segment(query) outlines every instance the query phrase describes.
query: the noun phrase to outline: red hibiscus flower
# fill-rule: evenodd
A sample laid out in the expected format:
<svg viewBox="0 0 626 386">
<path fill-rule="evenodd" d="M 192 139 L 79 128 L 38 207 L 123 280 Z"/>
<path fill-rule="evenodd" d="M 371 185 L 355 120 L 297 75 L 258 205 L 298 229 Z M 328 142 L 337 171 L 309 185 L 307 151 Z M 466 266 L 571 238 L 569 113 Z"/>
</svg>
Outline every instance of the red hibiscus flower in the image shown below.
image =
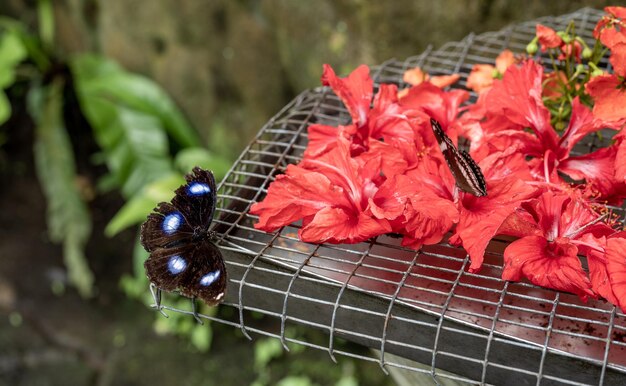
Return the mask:
<svg viewBox="0 0 626 386">
<path fill-rule="evenodd" d="M 366 213 L 368 202 L 378 189 L 374 180 L 379 177 L 381 161 L 373 159 L 366 164 L 360 164 L 349 156 L 349 145 L 347 140 L 339 138 L 337 147 L 315 159 L 305 159 L 297 166 L 289 165 L 285 174 L 277 177 L 268 190 L 267 195 L 263 201 L 252 206 L 250 212 L 259 216 L 259 222 L 255 224 L 255 228 L 270 232 L 302 218 L 302 227 L 299 231 L 299 237 L 306 242 L 354 243 L 366 240 L 371 237 L 389 232 L 391 228 L 387 220 L 374 218 Z"/>
<path fill-rule="evenodd" d="M 417 249 L 426 244 L 433 244 L 442 240 L 444 236 L 458 220 L 458 212 L 454 203 L 449 196 L 442 196 L 439 173 L 439 161 L 430 158 L 426 158 L 420 165 L 421 172 L 412 171 L 410 175 L 397 175 L 383 183 L 375 196 L 371 199 L 369 208 L 377 218 L 385 218 L 391 221 L 393 232 L 404 235 L 402 245 Z"/>
<path fill-rule="evenodd" d="M 590 296 L 595 297 L 591 283 L 584 270 L 578 257 L 578 247 L 574 240 L 581 238 L 585 234 L 591 232 L 590 225 L 600 217 L 582 200 L 575 199 L 564 193 L 556 193 L 549 191 L 537 198 L 524 203 L 521 207 L 530 215 L 524 219 L 531 222 L 528 227 L 536 229 L 532 234 L 524 235 L 519 239 L 511 243 L 504 251 L 504 267 L 502 275 L 503 279 L 516 281 L 524 277 L 528 278 L 532 283 L 546 287 L 573 293 L 585 300 Z"/>
<path fill-rule="evenodd" d="M 571 150 L 583 137 L 604 127 L 616 127 L 615 123 L 607 123 L 595 118 L 591 111 L 576 98 L 572 103 L 572 110 L 569 126 L 560 138 L 550 123 L 550 115 L 541 98 L 541 83 L 543 68 L 529 60 L 522 67 L 509 69 L 501 81 L 496 81 L 491 90 L 485 95 L 484 115 L 500 120 L 506 120 L 513 124 L 512 129 L 503 129 L 492 125 L 492 130 L 474 130 L 472 141 L 472 155 L 479 159 L 490 152 L 503 150 L 510 147 L 515 147 L 528 158 L 535 178 L 557 184 L 561 179 L 557 172 L 563 173 L 575 180 L 584 180 L 591 184 L 591 190 L 598 199 L 608 199 L 617 204 L 626 194 L 626 186 L 615 178 L 616 147 L 603 148 L 595 152 L 579 156 L 570 155 Z M 531 127 L 533 134 L 523 131 L 523 127 Z M 480 128 L 489 128 L 482 120 Z"/>
<path fill-rule="evenodd" d="M 346 78 L 338 78 L 330 66 L 324 65 L 323 83 L 330 86 L 344 104 L 352 117 L 352 124 L 337 127 L 319 124 L 312 124 L 308 129 L 309 143 L 305 152 L 305 157 L 317 157 L 336 147 L 337 137 L 343 137 L 350 141 L 351 156 L 356 156 L 368 149 L 371 140 L 377 141 L 381 139 L 388 141 L 394 138 L 401 138 L 409 141 L 413 140 L 413 122 L 403 114 L 403 109 L 397 104 L 397 86 L 386 84 L 381 85 L 379 91 L 372 102 L 373 90 L 373 82 L 369 75 L 369 69 L 365 66 L 360 66 Z"/>
<path fill-rule="evenodd" d="M 546 51 L 551 48 L 557 48 L 561 47 L 564 43 L 561 37 L 557 34 L 555 30 L 549 27 L 537 23 L 536 28 L 536 35 L 541 46 L 542 51 Z"/>
<path fill-rule="evenodd" d="M 436 119 L 451 138 L 456 141 L 456 132 L 451 132 L 450 129 L 458 117 L 461 110 L 461 105 L 468 100 L 470 95 L 467 91 L 456 89 L 448 91 L 444 91 L 429 83 L 424 83 L 410 88 L 408 94 L 399 100 L 399 104 L 405 109 L 405 114 L 411 116 L 415 116 L 417 121 L 421 124 L 423 129 L 430 133 L 430 118 Z"/>
</svg>

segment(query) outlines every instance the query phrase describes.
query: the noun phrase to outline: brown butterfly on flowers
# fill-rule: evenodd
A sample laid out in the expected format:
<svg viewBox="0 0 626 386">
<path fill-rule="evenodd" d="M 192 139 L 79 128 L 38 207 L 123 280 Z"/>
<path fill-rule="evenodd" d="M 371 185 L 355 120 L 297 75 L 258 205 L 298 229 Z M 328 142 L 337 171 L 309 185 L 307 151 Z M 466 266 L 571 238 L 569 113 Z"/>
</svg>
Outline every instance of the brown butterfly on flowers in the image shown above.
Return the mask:
<svg viewBox="0 0 626 386">
<path fill-rule="evenodd" d="M 459 189 L 478 197 L 487 196 L 486 183 L 483 174 L 479 166 L 471 157 L 468 153 L 463 150 L 458 150 L 449 137 L 445 133 L 437 121 L 431 118 L 430 120 L 433 131 L 446 161 Z"/>
</svg>

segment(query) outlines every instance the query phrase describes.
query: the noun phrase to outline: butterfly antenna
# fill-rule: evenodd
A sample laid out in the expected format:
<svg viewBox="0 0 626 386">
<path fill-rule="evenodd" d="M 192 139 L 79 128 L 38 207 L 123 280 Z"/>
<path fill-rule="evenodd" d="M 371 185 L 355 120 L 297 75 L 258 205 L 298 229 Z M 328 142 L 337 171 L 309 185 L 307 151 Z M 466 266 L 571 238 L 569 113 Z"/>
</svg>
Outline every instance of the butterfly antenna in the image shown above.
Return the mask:
<svg viewBox="0 0 626 386">
<path fill-rule="evenodd" d="M 161 304 L 161 290 L 158 288 L 152 283 L 150 283 L 150 291 L 154 301 L 154 304 L 151 305 L 152 308 L 156 308 L 164 317 L 169 318 L 169 314 L 168 316 L 163 310 L 163 306 Z"/>
<path fill-rule="evenodd" d="M 196 297 L 192 297 L 191 300 L 192 308 L 192 312 L 195 319 L 200 325 L 203 325 L 204 323 L 200 317 L 197 311 Z"/>
</svg>

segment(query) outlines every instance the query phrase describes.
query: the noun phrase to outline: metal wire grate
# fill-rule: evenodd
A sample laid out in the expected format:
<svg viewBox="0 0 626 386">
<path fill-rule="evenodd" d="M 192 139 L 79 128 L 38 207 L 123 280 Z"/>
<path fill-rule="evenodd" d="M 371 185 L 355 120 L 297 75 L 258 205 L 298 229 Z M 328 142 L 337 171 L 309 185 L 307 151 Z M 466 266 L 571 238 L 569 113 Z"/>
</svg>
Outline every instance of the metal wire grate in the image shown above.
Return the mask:
<svg viewBox="0 0 626 386">
<path fill-rule="evenodd" d="M 303 92 L 267 123 L 241 155 L 220 186 L 216 224 L 230 279 L 225 304 L 238 309 L 238 322 L 200 315 L 205 318 L 240 328 L 245 334 L 254 333 L 279 338 L 284 344 L 295 343 L 327 351 L 332 359 L 338 354 L 378 362 L 383 369 L 395 367 L 427 374 L 437 380 L 450 379 L 472 383 L 505 384 L 514 380 L 516 384 L 626 384 L 626 315 L 604 301 L 581 302 L 576 296 L 537 287 L 527 283 L 510 283 L 501 280 L 502 253 L 508 240 L 493 240 L 488 247 L 483 268 L 479 273 L 466 272 L 469 259 L 464 250 L 442 243 L 415 251 L 400 246 L 399 239 L 387 236 L 356 245 L 316 245 L 299 242 L 296 223 L 271 235 L 254 229 L 257 218 L 247 213 L 251 204 L 262 199 L 270 183 L 290 163 L 298 163 L 307 142 L 306 129 L 310 123 L 345 124 L 351 119 L 339 99 L 326 87 Z M 402 85 L 402 76 L 405 70 L 418 65 L 431 74 L 461 73 L 462 77 L 457 87 L 462 87 L 474 63 L 491 63 L 505 47 L 521 53 L 534 35 L 537 22 L 563 30 L 571 20 L 575 20 L 578 33 L 588 39 L 601 11 L 584 9 L 571 14 L 514 25 L 499 32 L 468 36 L 464 39 L 401 61 L 392 60 L 372 69 L 375 83 L 387 82 Z M 313 344 L 290 334 L 292 324 L 308 326 L 328 332 L 328 344 Z M 335 348 L 338 337 L 380 350 L 379 358 L 374 358 Z M 276 320 L 280 327 L 272 330 L 253 327 L 245 311 L 255 311 Z M 590 151 L 595 144 L 589 143 L 578 151 Z M 192 312 L 166 306 L 165 309 L 186 313 Z"/>
</svg>

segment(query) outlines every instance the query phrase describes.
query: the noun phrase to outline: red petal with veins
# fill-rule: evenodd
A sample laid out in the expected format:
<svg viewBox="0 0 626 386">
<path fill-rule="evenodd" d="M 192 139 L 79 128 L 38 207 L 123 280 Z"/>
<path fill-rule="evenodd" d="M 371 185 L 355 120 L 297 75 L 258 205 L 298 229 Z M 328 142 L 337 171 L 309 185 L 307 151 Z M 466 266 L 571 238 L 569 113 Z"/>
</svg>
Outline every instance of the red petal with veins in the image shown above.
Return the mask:
<svg viewBox="0 0 626 386">
<path fill-rule="evenodd" d="M 607 269 L 607 260 L 605 254 L 605 250 L 607 241 L 606 237 L 597 238 L 590 234 L 585 234 L 580 240 L 579 250 L 586 256 L 589 270 L 589 275 L 593 291 L 613 304 L 617 304 L 618 300 L 613 292 Z"/>
<path fill-rule="evenodd" d="M 626 118 L 626 93 L 625 86 L 616 75 L 601 75 L 593 78 L 585 85 L 586 91 L 594 99 L 593 116 L 604 121 L 615 122 L 623 122 Z"/>
<path fill-rule="evenodd" d="M 462 194 L 459 222 L 457 225 L 453 240 L 460 240 L 471 258 L 470 272 L 475 272 L 479 270 L 482 264 L 485 250 L 489 242 L 497 233 L 499 228 L 512 213 L 518 208 L 522 201 L 530 197 L 535 190 L 517 177 L 513 176 L 505 179 L 487 181 L 487 187 L 488 195 L 484 197 L 476 197 L 469 194 Z"/>
<path fill-rule="evenodd" d="M 558 35 L 557 35 L 555 30 L 546 26 L 540 24 L 536 24 L 536 35 L 541 46 L 542 51 L 545 51 L 550 48 L 555 48 L 560 47 L 563 43 L 562 38 Z"/>
<path fill-rule="evenodd" d="M 409 196 L 409 201 L 405 213 L 404 232 L 402 232 L 405 236 L 402 241 L 402 245 L 410 247 L 414 249 L 418 249 L 423 245 L 430 245 L 440 242 L 444 236 L 450 229 L 454 223 L 458 222 L 459 214 L 455 204 L 450 200 L 444 198 L 426 188 L 423 188 L 416 191 L 413 195 Z"/>
<path fill-rule="evenodd" d="M 373 218 L 362 212 L 356 215 L 353 213 L 342 208 L 333 208 L 327 207 L 316 213 L 311 221 L 299 231 L 299 236 L 302 241 L 314 243 L 356 243 L 364 241 L 372 237 L 390 232 L 391 228 L 387 220 Z"/>
<path fill-rule="evenodd" d="M 626 239 L 619 237 L 607 239 L 606 260 L 607 258 L 607 269 L 613 292 L 616 296 L 617 304 L 622 310 L 624 312 L 626 312 Z"/>
<path fill-rule="evenodd" d="M 618 148 L 615 160 L 615 176 L 618 180 L 622 182 L 626 182 L 626 140 L 622 133 L 626 134 L 623 130 L 622 132 L 614 137 L 618 142 Z"/>
<path fill-rule="evenodd" d="M 623 77 L 626 76 L 626 36 L 624 36 L 624 41 L 614 44 L 611 48 L 611 55 L 609 60 L 614 69 L 613 69 L 615 74 Z"/>
<path fill-rule="evenodd" d="M 541 236 L 527 236 L 511 243 L 504 251 L 504 266 L 502 277 L 505 280 L 519 281 L 522 277 L 526 277 L 534 284 L 562 291 L 574 293 L 584 300 L 595 295 L 591 289 L 591 282 L 587 277 L 577 256 L 578 248 L 566 238 L 558 238 L 552 242 Z"/>
<path fill-rule="evenodd" d="M 486 96 L 485 101 L 488 111 L 494 114 L 504 116 L 513 123 L 526 127 L 530 127 L 541 140 L 547 148 L 556 148 L 558 137 L 552 128 L 550 122 L 550 114 L 547 108 L 543 105 L 542 96 L 542 83 L 543 67 L 531 60 L 527 60 L 522 66 L 511 66 L 504 75 L 502 80 L 495 80 L 492 88 Z"/>
<path fill-rule="evenodd" d="M 447 130 L 450 124 L 456 119 L 459 114 L 461 104 L 469 99 L 469 92 L 457 89 L 445 91 L 428 82 L 415 86 L 411 87 L 407 95 L 400 99 L 399 103 L 404 109 L 423 111 L 439 122 L 444 130 Z"/>
<path fill-rule="evenodd" d="M 319 124 L 313 124 L 308 127 L 308 143 L 304 153 L 304 157 L 317 157 L 336 147 L 337 143 L 337 137 L 341 135 L 347 138 L 355 132 L 355 128 L 354 125 L 344 126 L 338 126 L 338 127 Z"/>
<path fill-rule="evenodd" d="M 369 69 L 366 65 L 361 65 L 345 78 L 338 78 L 331 66 L 324 64 L 323 68 L 322 83 L 331 87 L 337 96 L 341 99 L 351 115 L 353 124 L 359 127 L 364 125 L 367 120 L 367 113 L 369 112 L 373 94 L 373 81 L 369 75 Z"/>
<path fill-rule="evenodd" d="M 559 146 L 561 151 L 556 154 L 561 159 L 568 155 L 576 143 L 577 143 L 588 134 L 599 130 L 605 127 L 598 120 L 594 121 L 594 117 L 590 109 L 581 103 L 579 97 L 576 97 L 572 103 L 572 111 L 569 124 L 566 130 L 563 134 L 559 142 Z"/>
<path fill-rule="evenodd" d="M 270 185 L 266 198 L 261 202 L 253 204 L 250 210 L 251 214 L 259 215 L 259 223 L 253 224 L 255 228 L 270 232 L 304 217 L 312 215 L 324 208 L 341 203 L 345 206 L 345 198 L 342 189 L 333 186 L 328 178 L 320 173 L 309 172 L 295 165 L 289 165 L 286 174 L 277 176 L 275 181 Z"/>
</svg>

